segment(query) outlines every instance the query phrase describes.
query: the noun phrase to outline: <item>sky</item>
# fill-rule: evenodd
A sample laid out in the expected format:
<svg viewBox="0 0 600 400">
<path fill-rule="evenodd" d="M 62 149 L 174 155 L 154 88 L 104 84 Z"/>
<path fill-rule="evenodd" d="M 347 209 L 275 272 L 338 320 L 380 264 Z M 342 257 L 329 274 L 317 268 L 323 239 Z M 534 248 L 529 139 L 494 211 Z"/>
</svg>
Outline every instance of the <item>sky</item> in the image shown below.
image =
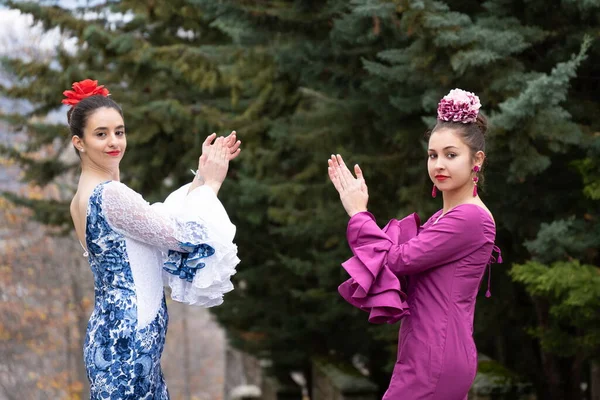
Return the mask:
<svg viewBox="0 0 600 400">
<path fill-rule="evenodd" d="M 0 56 L 17 57 L 27 60 L 33 58 L 50 58 L 59 44 L 73 53 L 76 49 L 76 40 L 60 33 L 58 27 L 45 33 L 40 24 L 34 24 L 32 16 L 0 6 Z M 41 3 L 57 5 L 66 8 L 74 8 L 78 6 L 92 6 L 105 2 L 105 0 L 40 0 Z M 8 101 L 7 99 L 0 97 L 0 111 L 12 112 L 16 110 L 25 111 L 29 106 L 21 102 Z M 61 121 L 66 111 L 61 108 L 50 113 L 49 119 Z M 12 85 L 5 72 L 0 67 L 0 85 Z M 110 14 L 107 19 L 116 21 L 124 18 L 122 14 Z M 95 18 L 97 13 L 86 13 L 83 18 Z"/>
</svg>

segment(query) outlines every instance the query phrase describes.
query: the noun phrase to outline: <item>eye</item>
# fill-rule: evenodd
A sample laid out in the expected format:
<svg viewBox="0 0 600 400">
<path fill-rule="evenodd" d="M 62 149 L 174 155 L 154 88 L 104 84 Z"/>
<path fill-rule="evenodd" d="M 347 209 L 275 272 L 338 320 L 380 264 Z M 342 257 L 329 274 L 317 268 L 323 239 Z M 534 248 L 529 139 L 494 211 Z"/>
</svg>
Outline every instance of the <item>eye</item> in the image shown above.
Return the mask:
<svg viewBox="0 0 600 400">
<path fill-rule="evenodd" d="M 96 135 L 98 137 L 102 137 L 106 136 L 106 133 L 104 132 L 97 132 Z"/>
<path fill-rule="evenodd" d="M 452 159 L 456 157 L 458 155 L 455 153 L 448 153 L 447 156 L 448 158 Z"/>
<path fill-rule="evenodd" d="M 433 154 L 429 154 L 428 157 L 430 159 L 434 159 L 438 156 L 436 154 L 432 153 Z"/>
<path fill-rule="evenodd" d="M 118 136 L 123 136 L 125 135 L 125 131 L 119 130 L 121 131 L 117 131 L 114 133 Z"/>
</svg>

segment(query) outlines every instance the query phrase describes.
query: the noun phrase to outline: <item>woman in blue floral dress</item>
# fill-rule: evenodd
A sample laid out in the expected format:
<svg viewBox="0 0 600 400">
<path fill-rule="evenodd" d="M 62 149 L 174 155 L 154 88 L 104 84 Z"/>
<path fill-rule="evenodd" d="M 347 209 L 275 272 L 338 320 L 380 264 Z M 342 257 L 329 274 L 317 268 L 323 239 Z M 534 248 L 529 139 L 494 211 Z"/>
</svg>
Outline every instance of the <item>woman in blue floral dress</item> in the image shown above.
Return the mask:
<svg viewBox="0 0 600 400">
<path fill-rule="evenodd" d="M 150 205 L 137 193 L 119 181 L 119 165 L 127 146 L 122 112 L 119 106 L 108 97 L 108 91 L 94 81 L 86 80 L 73 84 L 73 91 L 65 91 L 65 104 L 71 105 L 68 115 L 73 144 L 81 160 L 82 170 L 77 190 L 70 208 L 76 232 L 89 260 L 95 282 L 95 306 L 87 327 L 84 354 L 92 399 L 151 399 L 160 400 L 169 399 L 160 364 L 167 328 L 168 319 L 163 286 L 169 285 L 173 300 L 208 307 L 222 304 L 224 293 L 233 289 L 230 279 L 238 262 L 236 246 L 232 242 L 236 230 L 216 196 L 228 170 L 228 163 L 241 152 L 234 132 L 226 138 L 209 136 L 204 143 L 196 178 L 189 184 L 172 193 L 164 203 Z"/>
</svg>

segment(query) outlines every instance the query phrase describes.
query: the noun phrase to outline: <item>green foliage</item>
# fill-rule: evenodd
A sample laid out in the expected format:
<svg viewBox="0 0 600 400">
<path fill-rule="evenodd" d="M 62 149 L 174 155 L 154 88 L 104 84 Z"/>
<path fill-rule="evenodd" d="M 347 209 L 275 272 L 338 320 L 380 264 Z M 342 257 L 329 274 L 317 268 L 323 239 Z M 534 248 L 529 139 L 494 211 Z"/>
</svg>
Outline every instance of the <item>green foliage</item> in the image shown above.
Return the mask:
<svg viewBox="0 0 600 400">
<path fill-rule="evenodd" d="M 600 65 L 597 24 L 600 3 L 565 1 L 551 8 L 542 0 L 521 3 L 502 0 L 445 2 L 428 0 L 305 0 L 264 2 L 197 0 L 154 1 L 124 0 L 96 6 L 97 17 L 83 21 L 80 12 L 22 2 L 9 3 L 50 27 L 56 26 L 79 40 L 76 55 L 59 48 L 54 65 L 5 59 L 2 64 L 20 83 L 2 89 L 2 95 L 32 101 L 32 113 L 2 116 L 30 134 L 29 153 L 66 134 L 63 124 L 52 126 L 38 122 L 45 113 L 60 106 L 61 92 L 77 80 L 90 77 L 102 81 L 124 109 L 130 147 L 121 167 L 123 180 L 151 200 L 163 198 L 173 186 L 186 183 L 199 155 L 203 138 L 213 131 L 237 130 L 245 148 L 233 167 L 220 195 L 236 227 L 241 260 L 235 289 L 215 311 L 234 345 L 274 361 L 274 370 L 286 375 L 288 369 L 307 367 L 314 355 L 325 355 L 347 360 L 358 353 L 366 358 L 374 380 L 384 389 L 396 354 L 397 326 L 368 326 L 365 314 L 342 302 L 335 289 L 347 276 L 338 265 L 351 255 L 343 236 L 347 218 L 326 175 L 326 160 L 331 153 L 341 153 L 350 164 L 359 163 L 365 173 L 371 197 L 369 207 L 383 223 L 418 210 L 424 221 L 440 204 L 428 196 L 432 185 L 426 173 L 424 131 L 433 125 L 438 100 L 455 86 L 478 93 L 490 119 L 483 199 L 496 216 L 498 239 L 506 264 L 517 263 L 509 276 L 502 267 L 493 266 L 492 299 L 478 301 L 475 328 L 477 346 L 536 383 L 541 397 L 547 380 L 527 330 L 514 327 L 531 327 L 546 350 L 563 356 L 594 347 L 596 336 L 571 332 L 597 322 L 591 318 L 569 320 L 568 310 L 586 313 L 594 303 L 582 289 L 595 293 L 595 277 L 578 290 L 576 284 L 559 290 L 557 273 L 571 273 L 577 281 L 597 271 L 600 230 L 598 222 L 600 130 L 595 66 Z M 11 154 L 27 167 L 27 180 L 46 183 L 70 165 L 30 163 L 23 152 Z M 551 329 L 542 332 L 533 302 L 556 303 Z M 532 269 L 556 284 L 553 290 L 540 291 L 523 279 Z M 46 220 L 70 225 L 65 208 L 55 208 L 60 218 L 50 217 L 51 210 L 39 212 Z M 108 18 L 107 11 L 127 13 L 133 18 L 115 21 Z M 563 340 L 563 350 L 548 344 Z"/>
<path fill-rule="evenodd" d="M 537 298 L 541 298 L 549 304 L 550 325 L 533 329 L 532 334 L 539 338 L 542 346 L 546 351 L 565 357 L 575 356 L 578 352 L 594 357 L 600 356 L 600 315 L 598 311 L 600 304 L 600 274 L 597 266 L 581 264 L 577 261 L 564 262 L 560 261 L 547 265 L 534 261 L 530 261 L 523 264 L 517 264 L 512 267 L 511 274 L 516 282 L 522 283 L 530 295 Z"/>
<path fill-rule="evenodd" d="M 494 396 L 494 398 L 509 400 L 529 397 L 527 394 L 531 393 L 531 385 L 523 381 L 521 377 L 498 362 L 483 356 L 483 359 L 479 360 L 477 374 L 470 391 L 477 396 Z"/>
</svg>

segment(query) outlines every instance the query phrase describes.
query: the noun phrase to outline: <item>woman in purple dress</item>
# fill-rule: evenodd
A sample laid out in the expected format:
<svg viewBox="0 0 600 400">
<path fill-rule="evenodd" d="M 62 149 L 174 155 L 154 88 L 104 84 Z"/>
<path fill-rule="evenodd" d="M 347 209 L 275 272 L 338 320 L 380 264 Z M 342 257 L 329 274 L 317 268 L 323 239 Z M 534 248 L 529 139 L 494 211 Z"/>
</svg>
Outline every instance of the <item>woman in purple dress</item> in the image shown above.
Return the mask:
<svg viewBox="0 0 600 400">
<path fill-rule="evenodd" d="M 432 195 L 442 192 L 443 207 L 421 226 L 418 216 L 413 214 L 401 220 L 392 220 L 382 229 L 378 227 L 372 214 L 367 212 L 368 192 L 363 174 L 358 165 L 354 166 L 355 177 L 346 166 L 340 154 L 329 159 L 328 173 L 350 218 L 347 230 L 347 238 L 354 256 L 342 264 L 351 277 L 339 287 L 339 293 L 351 304 L 370 313 L 369 321 L 376 323 L 394 323 L 402 319 L 397 358 L 390 384 L 383 400 L 465 400 L 477 372 L 477 353 L 472 334 L 475 301 L 486 267 L 496 260 L 492 255 L 493 250 L 499 251 L 495 244 L 495 224 L 491 213 L 477 194 L 477 184 L 485 156 L 485 135 L 487 124 L 485 117 L 479 113 L 480 103 L 476 95 L 456 88 L 441 100 L 438 107 L 438 121 L 428 137 L 428 173 L 434 185 Z"/>
</svg>

